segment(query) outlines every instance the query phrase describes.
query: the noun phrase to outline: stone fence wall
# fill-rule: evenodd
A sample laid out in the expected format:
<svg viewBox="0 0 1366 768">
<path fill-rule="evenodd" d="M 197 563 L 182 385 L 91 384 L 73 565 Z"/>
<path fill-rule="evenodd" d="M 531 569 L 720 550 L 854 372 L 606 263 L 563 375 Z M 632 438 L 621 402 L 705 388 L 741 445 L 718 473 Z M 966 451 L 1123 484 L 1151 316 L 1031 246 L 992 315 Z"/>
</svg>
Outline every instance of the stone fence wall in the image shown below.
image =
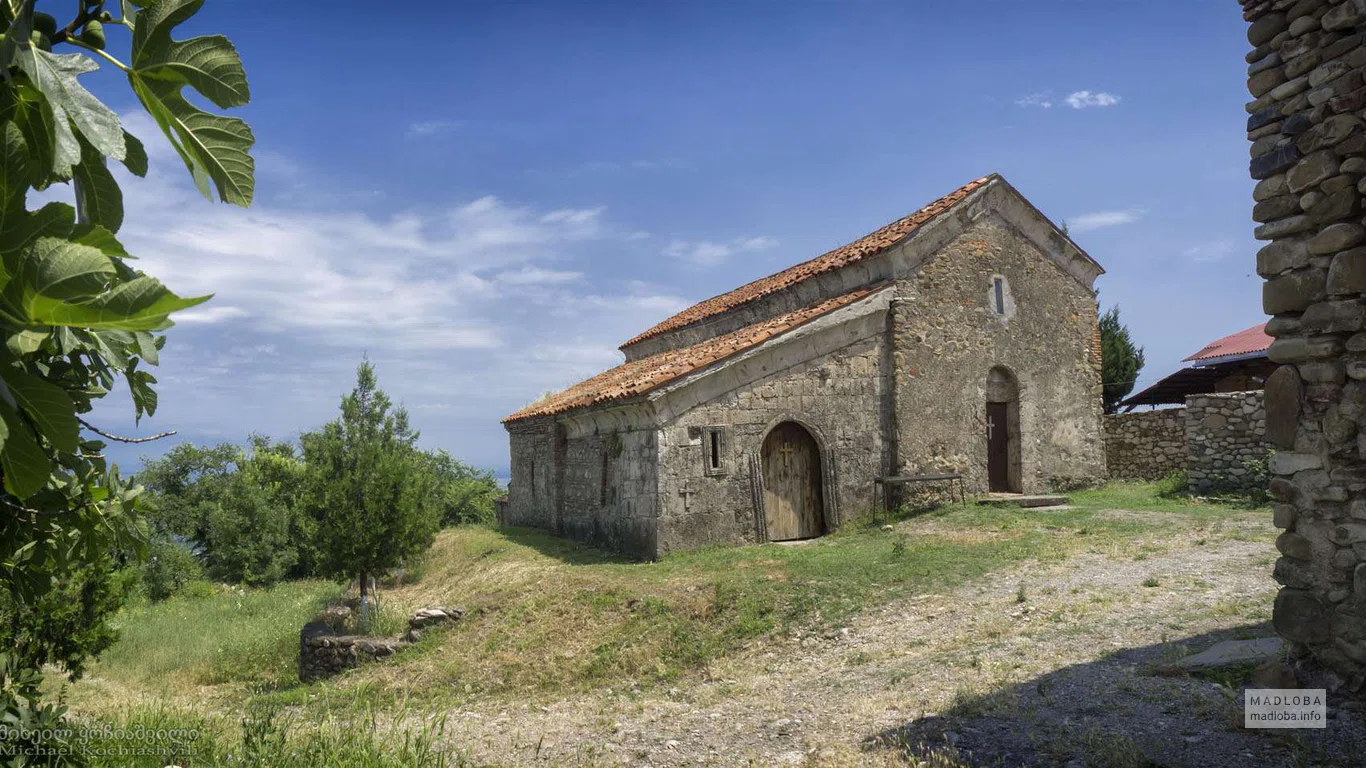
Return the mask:
<svg viewBox="0 0 1366 768">
<path fill-rule="evenodd" d="M 1265 462 L 1271 449 L 1265 438 L 1265 414 L 1263 392 L 1256 391 L 1200 395 L 1187 398 L 1185 410 L 1188 479 L 1191 491 L 1199 492 L 1234 488 L 1241 489 L 1264 488 L 1268 480 Z"/>
<path fill-rule="evenodd" d="M 1185 408 L 1174 408 L 1104 416 L 1104 443 L 1108 473 L 1115 478 L 1156 480 L 1176 471 L 1185 469 L 1187 464 Z"/>
<path fill-rule="evenodd" d="M 1265 415 L 1263 392 L 1256 391 L 1188 396 L 1185 407 L 1132 413 L 1107 415 L 1104 420 L 1106 459 L 1110 477 L 1120 479 L 1158 479 L 1173 471 L 1187 470 L 1191 490 L 1198 492 L 1232 489 L 1249 489 L 1267 483 L 1265 461 L 1271 447 L 1265 437 Z"/>
</svg>

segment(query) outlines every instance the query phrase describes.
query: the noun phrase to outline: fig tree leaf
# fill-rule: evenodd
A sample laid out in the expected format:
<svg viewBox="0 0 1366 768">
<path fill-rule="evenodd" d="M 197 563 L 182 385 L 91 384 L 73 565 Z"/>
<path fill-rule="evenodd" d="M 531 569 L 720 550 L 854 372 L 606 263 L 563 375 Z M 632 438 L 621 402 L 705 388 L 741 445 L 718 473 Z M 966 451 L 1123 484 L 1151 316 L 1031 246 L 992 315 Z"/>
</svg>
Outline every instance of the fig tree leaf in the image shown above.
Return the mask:
<svg viewBox="0 0 1366 768">
<path fill-rule="evenodd" d="M 0 369 L 0 373 L 16 401 L 40 432 L 57 450 L 68 453 L 76 453 L 79 434 L 79 427 L 71 398 L 61 387 L 38 378 L 18 368 L 10 366 Z"/>
<path fill-rule="evenodd" d="M 0 418 L 3 422 L 6 434 L 0 453 L 0 466 L 4 472 L 4 489 L 19 499 L 27 499 L 45 486 L 51 467 L 51 462 L 39 445 L 34 434 L 14 410 L 0 405 Z"/>
<path fill-rule="evenodd" d="M 178 297 L 158 281 L 149 277 L 138 277 L 92 299 L 77 303 L 62 302 L 39 296 L 28 303 L 30 323 L 115 330 L 158 330 L 165 329 L 169 314 L 207 301 L 211 296 L 188 298 Z"/>
<path fill-rule="evenodd" d="M 77 79 L 79 75 L 98 70 L 98 64 L 82 54 L 54 54 L 20 41 L 16 62 L 46 99 L 54 114 L 59 147 L 63 142 L 76 143 L 71 124 L 102 154 L 121 160 L 127 155 L 123 132 L 116 114 L 82 86 Z M 79 147 L 75 146 L 76 152 L 79 157 Z"/>
<path fill-rule="evenodd" d="M 75 243 L 96 248 L 106 255 L 118 257 L 124 259 L 133 259 L 137 258 L 127 252 L 111 231 L 98 224 L 83 223 L 75 225 L 69 239 Z"/>
<path fill-rule="evenodd" d="M 203 0 L 161 0 L 150 5 L 137 22 L 133 35 L 129 80 L 136 95 L 176 149 L 203 193 L 211 182 L 222 201 L 244 206 L 250 205 L 254 192 L 254 161 L 248 153 L 255 140 L 246 122 L 201 111 L 187 100 L 181 90 L 189 85 L 222 109 L 245 104 L 251 96 L 237 52 L 226 38 L 215 36 L 176 41 L 171 38 L 172 29 L 193 15 L 202 6 Z"/>
<path fill-rule="evenodd" d="M 148 158 L 143 144 L 137 137 L 125 131 L 124 138 L 126 149 L 126 155 L 123 161 L 128 170 L 136 176 L 145 177 L 148 171 Z"/>
<path fill-rule="evenodd" d="M 115 234 L 121 226 L 124 214 L 122 193 L 118 184 L 105 164 L 105 157 L 81 136 L 80 141 L 82 148 L 81 161 L 74 169 L 74 183 L 79 216 L 82 221 L 99 225 Z"/>
</svg>

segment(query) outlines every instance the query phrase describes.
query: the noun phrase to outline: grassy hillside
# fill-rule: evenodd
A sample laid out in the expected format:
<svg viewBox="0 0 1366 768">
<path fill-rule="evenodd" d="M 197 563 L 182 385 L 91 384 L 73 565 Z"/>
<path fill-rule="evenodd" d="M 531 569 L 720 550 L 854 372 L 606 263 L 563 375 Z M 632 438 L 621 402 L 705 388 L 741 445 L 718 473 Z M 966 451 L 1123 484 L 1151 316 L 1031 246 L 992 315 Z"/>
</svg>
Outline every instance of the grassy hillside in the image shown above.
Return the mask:
<svg viewBox="0 0 1366 768">
<path fill-rule="evenodd" d="M 1148 485 L 1131 485 L 1075 494 L 1073 510 L 1037 511 L 952 506 L 899 522 L 890 533 L 873 521 L 803 544 L 720 548 L 675 555 L 653 563 L 633 562 L 533 531 L 466 528 L 445 530 L 424 560 L 419 581 L 381 591 L 385 611 L 404 614 L 430 604 L 463 605 L 469 613 L 453 628 L 434 633 L 395 658 L 309 687 L 294 682 L 299 626 L 339 588 L 319 582 L 298 582 L 259 592 L 224 589 L 214 596 L 131 606 L 119 617 L 123 637 L 68 694 L 75 712 L 105 720 L 147 716 L 148 710 L 190 711 L 221 728 L 237 728 L 246 709 L 283 706 L 313 722 L 379 707 L 391 712 L 444 710 L 484 698 L 544 701 L 590 689 L 636 690 L 707 672 L 716 662 L 760 643 L 838 627 L 871 605 L 957 585 L 994 570 L 1032 560 L 1055 561 L 1078 551 L 1120 552 L 1138 548 L 1145 533 L 1181 525 L 1197 536 L 1245 535 L 1224 520 L 1247 517 L 1247 512 L 1200 502 L 1159 498 Z M 1111 513 L 1114 507 L 1151 513 Z"/>
</svg>

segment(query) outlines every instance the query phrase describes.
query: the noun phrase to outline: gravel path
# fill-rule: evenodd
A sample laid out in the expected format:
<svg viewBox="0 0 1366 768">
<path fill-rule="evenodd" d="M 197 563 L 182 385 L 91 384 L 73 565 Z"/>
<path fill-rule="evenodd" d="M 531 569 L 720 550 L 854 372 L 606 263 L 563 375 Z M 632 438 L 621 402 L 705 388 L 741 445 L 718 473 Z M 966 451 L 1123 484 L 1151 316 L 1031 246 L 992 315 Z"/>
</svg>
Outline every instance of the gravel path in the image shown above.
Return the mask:
<svg viewBox="0 0 1366 768">
<path fill-rule="evenodd" d="M 501 708 L 484 703 L 448 713 L 447 744 L 467 750 L 476 761 L 502 765 L 627 765 L 636 766 L 747 765 L 894 765 L 933 749 L 959 755 L 963 765 L 1176 766 L 1366 765 L 1366 729 L 1360 708 L 1334 701 L 1330 727 L 1323 731 L 1241 731 L 1241 691 L 1207 677 L 1156 675 L 1160 665 L 1224 639 L 1264 636 L 1275 585 L 1269 575 L 1274 554 L 1261 525 L 1248 522 L 1207 541 L 1175 527 L 1168 536 L 1128 542 L 1121 550 L 1081 554 L 1057 564 L 1030 563 L 980 579 L 945 594 L 924 595 L 867 612 L 841 631 L 765 643 L 670 691 L 605 691 L 540 707 Z"/>
</svg>

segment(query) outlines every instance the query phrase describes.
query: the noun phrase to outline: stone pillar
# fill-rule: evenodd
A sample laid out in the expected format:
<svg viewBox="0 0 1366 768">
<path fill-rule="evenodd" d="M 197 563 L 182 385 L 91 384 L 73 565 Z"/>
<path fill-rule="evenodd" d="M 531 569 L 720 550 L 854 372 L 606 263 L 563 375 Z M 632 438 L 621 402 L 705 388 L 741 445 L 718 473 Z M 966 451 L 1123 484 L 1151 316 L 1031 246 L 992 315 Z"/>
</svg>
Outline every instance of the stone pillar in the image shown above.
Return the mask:
<svg viewBox="0 0 1366 768">
<path fill-rule="evenodd" d="M 1282 365 L 1266 383 L 1267 438 L 1278 452 L 1269 460 L 1276 526 L 1284 530 L 1275 543 L 1281 554 L 1273 574 L 1282 587 L 1275 601 L 1273 623 L 1297 657 L 1313 656 L 1346 688 L 1361 689 L 1366 667 L 1366 432 L 1358 436 L 1358 425 L 1366 425 L 1366 233 L 1361 199 L 1366 193 L 1366 133 L 1364 129 L 1366 0 L 1241 0 L 1251 46 L 1248 87 L 1253 99 L 1247 106 L 1257 236 L 1268 243 L 1256 255 L 1258 273 L 1265 278 L 1262 306 L 1269 316 L 1270 360 Z"/>
</svg>

